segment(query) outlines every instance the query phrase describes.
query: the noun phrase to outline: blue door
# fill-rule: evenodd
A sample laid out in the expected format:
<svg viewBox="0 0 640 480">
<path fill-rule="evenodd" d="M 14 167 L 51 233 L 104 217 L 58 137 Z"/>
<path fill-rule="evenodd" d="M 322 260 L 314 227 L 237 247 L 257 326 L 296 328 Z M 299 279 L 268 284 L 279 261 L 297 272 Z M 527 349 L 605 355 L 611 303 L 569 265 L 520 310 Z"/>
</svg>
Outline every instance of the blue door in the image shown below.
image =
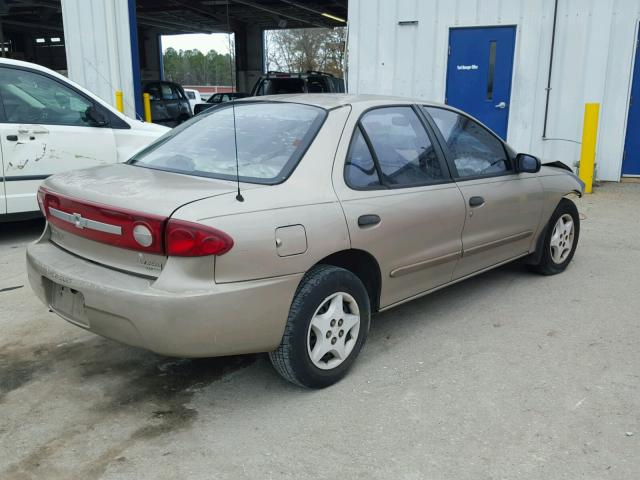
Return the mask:
<svg viewBox="0 0 640 480">
<path fill-rule="evenodd" d="M 624 153 L 622 167 L 622 175 L 635 176 L 640 176 L 640 45 L 636 50 L 635 68 L 634 69 L 628 118 Z M 639 33 L 639 43 L 640 41 L 640 31 Z"/>
<path fill-rule="evenodd" d="M 455 28 L 450 30 L 446 93 L 446 103 L 462 110 L 477 118 L 504 139 L 506 139 L 508 122 L 516 32 L 514 25 L 504 27 L 489 27 Z"/>
</svg>

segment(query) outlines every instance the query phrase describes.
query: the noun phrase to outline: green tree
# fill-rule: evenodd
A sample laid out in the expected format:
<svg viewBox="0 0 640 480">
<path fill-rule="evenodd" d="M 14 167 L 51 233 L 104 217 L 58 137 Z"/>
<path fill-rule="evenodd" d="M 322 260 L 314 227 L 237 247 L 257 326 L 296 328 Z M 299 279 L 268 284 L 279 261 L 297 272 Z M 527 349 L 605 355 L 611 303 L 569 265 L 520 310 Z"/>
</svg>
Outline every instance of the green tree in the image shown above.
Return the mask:
<svg viewBox="0 0 640 480">
<path fill-rule="evenodd" d="M 273 30 L 266 33 L 266 54 L 268 70 L 278 70 L 290 72 L 303 72 L 309 70 L 321 71 L 333 74 L 338 77 L 344 77 L 343 67 L 345 55 L 346 28 L 310 28 L 306 29 Z"/>
<path fill-rule="evenodd" d="M 235 62 L 233 56 L 226 54 L 221 54 L 212 49 L 205 54 L 196 49 L 176 51 L 174 48 L 169 48 L 163 53 L 164 71 L 164 75 L 167 80 L 186 85 L 231 85 L 236 73 L 231 71 L 232 67 L 235 68 Z"/>
</svg>

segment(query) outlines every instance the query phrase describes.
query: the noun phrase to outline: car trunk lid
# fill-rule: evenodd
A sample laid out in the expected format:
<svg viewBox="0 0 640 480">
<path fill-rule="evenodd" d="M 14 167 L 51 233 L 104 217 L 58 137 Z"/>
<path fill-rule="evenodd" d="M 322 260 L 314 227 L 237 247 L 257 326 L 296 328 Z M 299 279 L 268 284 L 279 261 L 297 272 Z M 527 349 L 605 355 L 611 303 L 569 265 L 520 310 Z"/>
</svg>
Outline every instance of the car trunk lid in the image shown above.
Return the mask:
<svg viewBox="0 0 640 480">
<path fill-rule="evenodd" d="M 123 164 L 118 164 L 71 172 L 54 176 L 45 181 L 39 194 L 39 201 L 49 223 L 51 241 L 66 250 L 78 256 L 116 269 L 157 278 L 166 262 L 164 231 L 166 223 L 175 210 L 189 203 L 203 199 L 233 193 L 236 189 L 234 182 L 186 175 Z M 256 185 L 247 185 L 245 189 L 258 187 Z"/>
</svg>

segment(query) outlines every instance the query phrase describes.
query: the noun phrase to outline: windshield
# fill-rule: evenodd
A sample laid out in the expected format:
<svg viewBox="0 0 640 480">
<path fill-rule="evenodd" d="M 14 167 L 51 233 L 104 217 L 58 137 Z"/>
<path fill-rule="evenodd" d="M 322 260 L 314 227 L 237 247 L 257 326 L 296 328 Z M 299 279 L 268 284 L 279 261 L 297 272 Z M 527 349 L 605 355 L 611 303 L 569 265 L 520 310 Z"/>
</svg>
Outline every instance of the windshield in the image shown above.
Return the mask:
<svg viewBox="0 0 640 480">
<path fill-rule="evenodd" d="M 253 183 L 274 184 L 283 182 L 291 173 L 317 133 L 327 114 L 322 108 L 307 105 L 288 103 L 256 102 L 254 103 L 235 103 L 235 135 L 237 139 L 238 161 L 238 170 L 240 181 Z M 156 169 L 229 180 L 236 180 L 236 170 L 233 109 L 231 103 L 212 109 L 175 129 L 132 158 L 129 163 Z"/>
</svg>

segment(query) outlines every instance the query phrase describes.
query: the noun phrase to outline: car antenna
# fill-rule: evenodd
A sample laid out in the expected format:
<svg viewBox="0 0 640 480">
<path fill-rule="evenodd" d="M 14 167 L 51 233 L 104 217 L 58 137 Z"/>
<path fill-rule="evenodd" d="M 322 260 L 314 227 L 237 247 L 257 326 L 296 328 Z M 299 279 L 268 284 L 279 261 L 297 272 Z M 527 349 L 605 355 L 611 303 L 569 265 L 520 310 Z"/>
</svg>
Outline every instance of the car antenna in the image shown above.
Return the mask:
<svg viewBox="0 0 640 480">
<path fill-rule="evenodd" d="M 244 202 L 244 197 L 242 196 L 240 188 L 239 165 L 238 151 L 237 132 L 235 106 L 234 85 L 233 62 L 232 56 L 231 31 L 230 20 L 229 5 L 230 1 L 227 0 L 226 5 L 226 11 L 227 29 L 229 37 L 229 57 L 230 77 L 232 85 L 231 90 L 231 105 L 233 120 L 234 141 L 234 145 L 236 169 L 236 177 L 237 191 L 236 200 L 240 202 Z"/>
</svg>

